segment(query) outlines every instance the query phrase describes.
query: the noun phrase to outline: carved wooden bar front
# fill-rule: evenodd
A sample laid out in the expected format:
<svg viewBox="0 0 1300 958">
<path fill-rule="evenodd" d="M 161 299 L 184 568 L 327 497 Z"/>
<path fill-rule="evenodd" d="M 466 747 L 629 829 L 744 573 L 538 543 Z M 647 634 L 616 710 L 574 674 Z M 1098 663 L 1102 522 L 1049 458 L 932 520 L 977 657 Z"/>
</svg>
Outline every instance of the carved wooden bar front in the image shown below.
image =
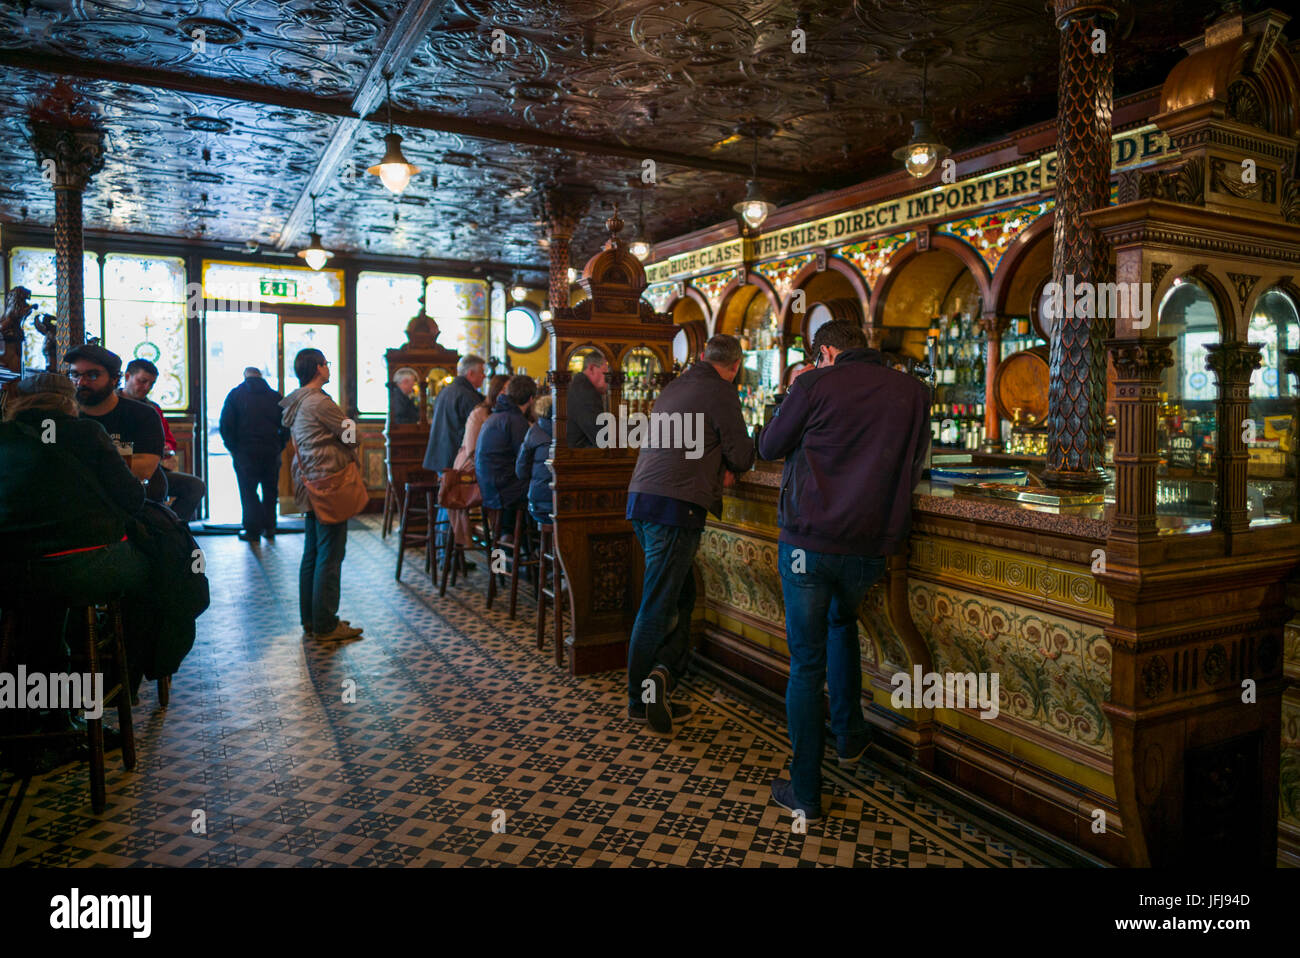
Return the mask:
<svg viewBox="0 0 1300 958">
<path fill-rule="evenodd" d="M 647 284 L 643 267 L 617 236 L 623 225 L 616 211 L 607 224 L 610 236 L 603 250 L 587 263 L 578 282 L 590 297 L 571 309 L 560 309 L 544 324 L 550 338 L 550 375 L 555 397 L 554 441 L 551 448 L 557 549 L 569 587 L 572 629 L 566 640 L 570 672 L 575 675 L 625 668 L 627 643 L 640 601 L 643 557 L 630 523 L 625 519 L 628 487 L 638 454 L 633 448 L 569 448 L 568 395 L 573 376 L 582 374 L 576 358 L 596 350 L 609 362 L 607 409 L 614 417 L 649 411 L 650 396 L 672 377 L 672 341 L 678 329 L 667 314 L 658 314 L 640 298 Z M 611 443 L 621 443 L 617 421 L 608 436 Z"/>
</svg>

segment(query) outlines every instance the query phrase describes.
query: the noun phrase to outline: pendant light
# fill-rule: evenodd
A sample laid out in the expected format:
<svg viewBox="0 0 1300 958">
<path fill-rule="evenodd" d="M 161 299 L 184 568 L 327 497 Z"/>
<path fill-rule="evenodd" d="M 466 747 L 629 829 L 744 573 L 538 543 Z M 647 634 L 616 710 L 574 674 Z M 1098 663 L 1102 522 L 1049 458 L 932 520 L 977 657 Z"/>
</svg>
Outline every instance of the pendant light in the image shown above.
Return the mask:
<svg viewBox="0 0 1300 958">
<path fill-rule="evenodd" d="M 638 194 L 638 226 L 634 239 L 628 244 L 628 251 L 640 261 L 644 263 L 651 253 L 651 244 L 645 234 L 643 208 L 643 200 L 644 192 Z"/>
<path fill-rule="evenodd" d="M 299 257 L 304 259 L 309 267 L 314 270 L 320 270 L 334 254 L 323 247 L 320 235 L 317 230 L 316 203 L 317 196 L 312 193 L 313 228 L 310 234 L 310 242 L 308 246 L 297 253 Z"/>
<path fill-rule="evenodd" d="M 739 214 L 751 230 L 758 230 L 776 207 L 763 196 L 757 179 L 758 143 L 758 133 L 756 127 L 749 130 L 753 141 L 753 159 L 751 171 L 751 178 L 747 183 L 747 193 L 742 201 L 734 205 L 733 209 Z"/>
<path fill-rule="evenodd" d="M 410 163 L 403 154 L 401 148 L 402 137 L 393 131 L 391 115 L 391 76 L 385 75 L 387 98 L 387 112 L 388 132 L 385 136 L 385 154 L 378 164 L 368 168 L 367 172 L 377 176 L 388 190 L 395 195 L 401 194 L 407 187 L 412 177 L 419 172 L 419 168 Z"/>
<path fill-rule="evenodd" d="M 525 303 L 528 291 L 517 276 L 515 282 L 511 290 L 511 294 L 513 301 L 517 304 Z"/>
<path fill-rule="evenodd" d="M 908 173 L 918 179 L 923 179 L 933 171 L 940 160 L 950 154 L 950 149 L 946 147 L 932 129 L 927 115 L 927 61 L 923 53 L 922 58 L 923 75 L 921 115 L 913 121 L 913 130 L 910 143 L 893 152 L 894 158 L 903 162 Z"/>
<path fill-rule="evenodd" d="M 567 270 L 567 276 L 569 284 L 572 285 L 576 283 L 578 278 L 578 272 L 574 267 L 570 266 Z"/>
</svg>

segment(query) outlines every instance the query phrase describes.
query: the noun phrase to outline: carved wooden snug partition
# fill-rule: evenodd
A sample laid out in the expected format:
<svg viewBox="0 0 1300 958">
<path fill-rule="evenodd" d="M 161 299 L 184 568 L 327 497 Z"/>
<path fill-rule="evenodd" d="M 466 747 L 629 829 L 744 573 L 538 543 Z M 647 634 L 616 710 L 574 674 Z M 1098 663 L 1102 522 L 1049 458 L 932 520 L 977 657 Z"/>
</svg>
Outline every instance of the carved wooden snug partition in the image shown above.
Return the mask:
<svg viewBox="0 0 1300 958">
<path fill-rule="evenodd" d="M 573 375 L 568 368 L 573 355 L 598 350 L 609 362 L 607 411 L 617 416 L 634 382 L 626 373 L 628 356 L 643 349 L 657 359 L 660 371 L 651 385 L 659 389 L 672 377 L 672 342 L 678 328 L 667 314 L 657 314 L 640 297 L 647 284 L 643 267 L 617 236 L 624 224 L 616 212 L 607 222 L 609 238 L 603 249 L 586 264 L 579 283 L 590 296 L 573 309 L 557 309 L 553 318 L 544 323 L 550 342 L 551 379 L 555 400 L 554 440 L 551 449 L 557 550 L 570 590 L 572 629 L 566 639 L 570 672 L 575 676 L 626 667 L 626 644 L 640 601 L 643 557 L 629 522 L 625 518 L 628 488 L 638 451 L 628 448 L 572 449 L 567 443 L 567 393 Z"/>
<path fill-rule="evenodd" d="M 395 424 L 391 421 L 391 405 L 385 429 L 386 461 L 389 478 L 400 492 L 405 482 L 434 478 L 422 466 L 429 435 L 430 426 L 429 415 L 430 404 L 444 377 L 456 375 L 459 354 L 438 344 L 439 331 L 435 322 L 422 314 L 412 319 L 406 329 L 407 341 L 400 347 L 385 352 L 389 384 L 398 369 L 408 366 L 417 373 L 417 392 L 414 398 L 419 412 L 417 423 Z"/>
<path fill-rule="evenodd" d="M 1247 455 L 1241 435 L 1252 373 L 1260 366 L 1259 345 L 1244 342 L 1256 300 L 1269 287 L 1288 284 L 1300 259 L 1300 230 L 1291 173 L 1296 158 L 1295 111 L 1300 102 L 1300 70 L 1277 39 L 1286 17 L 1271 10 L 1248 18 L 1228 16 L 1186 47 L 1191 54 L 1172 71 L 1163 89 L 1163 112 L 1154 119 L 1180 154 L 1176 165 L 1122 176 L 1118 205 L 1089 213 L 1087 219 L 1114 247 L 1118 282 L 1152 284 L 1151 302 L 1158 305 L 1179 277 L 1193 276 L 1209 290 L 1220 319 L 1221 343 L 1208 347 L 1207 368 L 1217 380 L 1217 502 L 1211 531 L 1193 535 L 1164 535 L 1157 527 L 1156 427 L 1162 384 L 1174 359 L 1159 323 L 1130 313 L 1116 318 L 1116 337 L 1106 342 L 1117 371 L 1116 508 L 1100 577 L 1114 604 L 1114 618 L 1104 632 L 1113 649 L 1112 690 L 1104 709 L 1115 730 L 1115 785 L 1132 865 L 1229 863 L 1273 865 L 1277 857 L 1283 625 L 1292 617 L 1286 589 L 1300 559 L 1300 542 L 1295 524 L 1252 528 L 1247 515 Z M 1242 180 L 1243 169 L 1254 169 L 1253 183 Z"/>
</svg>

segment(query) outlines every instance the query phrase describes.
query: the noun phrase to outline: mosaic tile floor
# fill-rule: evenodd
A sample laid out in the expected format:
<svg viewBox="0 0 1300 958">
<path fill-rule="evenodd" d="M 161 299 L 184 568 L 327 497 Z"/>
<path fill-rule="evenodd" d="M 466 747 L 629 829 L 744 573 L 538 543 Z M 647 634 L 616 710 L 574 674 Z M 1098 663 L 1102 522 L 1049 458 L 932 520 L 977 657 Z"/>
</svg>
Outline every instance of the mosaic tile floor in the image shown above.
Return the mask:
<svg viewBox="0 0 1300 958">
<path fill-rule="evenodd" d="M 770 802 L 768 785 L 788 760 L 785 727 L 704 679 L 683 686 L 696 716 L 669 741 L 625 720 L 619 674 L 571 679 L 532 647 L 532 603 L 524 598 L 517 622 L 484 610 L 481 571 L 439 600 L 411 551 L 401 586 L 393 582 L 394 540 L 380 540 L 377 521 L 368 518 L 349 532 L 342 614 L 366 629 L 364 640 L 328 647 L 304 641 L 297 626 L 296 585 L 302 538 L 288 535 L 254 549 L 232 537 L 203 539 L 214 604 L 199 622 L 199 641 L 174 681 L 170 709 L 160 710 L 152 686 L 145 687 L 135 713 L 140 760 L 134 773 L 121 770 L 119 753 L 109 754 L 108 806 L 100 817 L 90 810 L 85 768 L 76 763 L 27 781 L 0 776 L 0 865 L 7 866 L 657 865 L 1006 867 L 1042 865 L 1035 855 L 971 825 L 865 762 L 853 776 L 826 765 L 826 818 L 795 834 L 789 813 Z"/>
</svg>

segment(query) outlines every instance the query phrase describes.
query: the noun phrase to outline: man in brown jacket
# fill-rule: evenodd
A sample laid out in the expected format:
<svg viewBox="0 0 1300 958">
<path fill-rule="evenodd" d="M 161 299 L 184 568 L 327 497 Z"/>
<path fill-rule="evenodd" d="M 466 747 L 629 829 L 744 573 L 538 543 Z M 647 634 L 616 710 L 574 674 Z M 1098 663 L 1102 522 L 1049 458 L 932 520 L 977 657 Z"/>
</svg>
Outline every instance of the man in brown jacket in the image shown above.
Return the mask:
<svg viewBox="0 0 1300 958">
<path fill-rule="evenodd" d="M 747 429 L 734 383 L 743 357 L 738 339 L 721 333 L 708 340 L 698 361 L 663 388 L 655 402 L 649 426 L 654 439 L 640 448 L 629 490 L 627 513 L 646 557 L 641 603 L 629 642 L 628 661 L 629 719 L 647 723 L 658 734 L 672 734 L 674 721 L 684 721 L 692 713 L 684 703 L 670 703 L 667 698 L 689 664 L 691 619 L 695 600 L 693 565 L 708 511 L 721 516 L 723 487 L 753 466 L 757 452 Z"/>
<path fill-rule="evenodd" d="M 317 480 L 338 473 L 357 459 L 356 425 L 322 389 L 330 381 L 330 366 L 321 350 L 310 348 L 301 350 L 294 359 L 294 370 L 301 386 L 279 402 L 283 412 L 282 424 L 289 430 L 296 448 L 292 471 L 295 502 L 305 514 L 304 554 L 300 568 L 300 614 L 305 637 L 329 641 L 356 638 L 363 630 L 337 617 L 341 588 L 341 566 L 346 550 L 347 522 L 330 524 L 318 521 L 302 479 Z"/>
</svg>

